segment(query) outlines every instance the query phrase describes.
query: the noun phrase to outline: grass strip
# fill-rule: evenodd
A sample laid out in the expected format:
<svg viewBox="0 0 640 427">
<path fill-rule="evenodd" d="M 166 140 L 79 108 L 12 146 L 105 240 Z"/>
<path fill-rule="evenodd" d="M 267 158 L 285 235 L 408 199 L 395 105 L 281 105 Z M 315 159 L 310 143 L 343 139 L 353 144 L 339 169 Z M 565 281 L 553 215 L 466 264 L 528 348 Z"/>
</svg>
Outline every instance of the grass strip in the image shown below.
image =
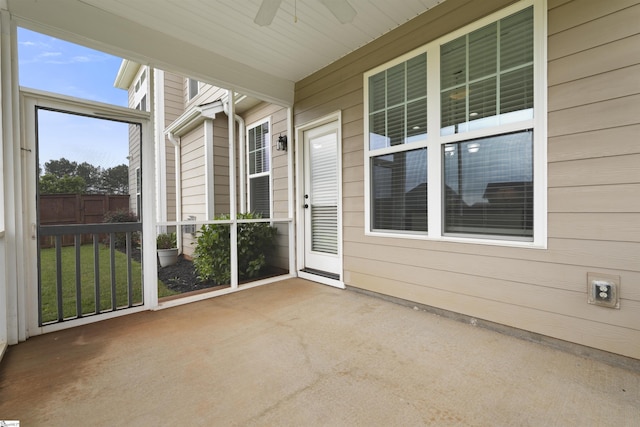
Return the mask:
<svg viewBox="0 0 640 427">
<path fill-rule="evenodd" d="M 58 318 L 57 309 L 56 262 L 56 252 L 54 247 L 50 249 L 41 249 L 40 257 L 42 316 L 42 323 L 54 321 Z M 80 246 L 80 270 L 82 315 L 96 313 L 94 267 L 94 249 L 92 244 Z M 62 286 L 63 314 L 64 318 L 76 317 L 76 267 L 75 246 L 62 247 Z M 99 255 L 100 311 L 112 309 L 112 296 L 110 254 L 109 248 L 101 245 L 99 249 Z M 115 251 L 116 302 L 118 307 L 126 307 L 129 303 L 128 299 L 127 272 L 127 255 L 119 251 Z M 138 262 L 132 259 L 132 286 L 133 290 L 132 301 L 134 305 L 142 303 L 142 265 Z M 165 285 L 162 281 L 158 280 L 158 294 L 159 298 L 176 294 Z"/>
</svg>

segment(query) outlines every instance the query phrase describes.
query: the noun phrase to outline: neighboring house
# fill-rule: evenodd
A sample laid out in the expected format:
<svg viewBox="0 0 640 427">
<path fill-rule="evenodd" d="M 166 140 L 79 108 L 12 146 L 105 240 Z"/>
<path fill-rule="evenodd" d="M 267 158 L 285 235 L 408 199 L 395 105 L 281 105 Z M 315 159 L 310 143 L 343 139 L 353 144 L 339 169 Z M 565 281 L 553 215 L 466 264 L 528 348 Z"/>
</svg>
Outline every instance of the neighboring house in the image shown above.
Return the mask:
<svg viewBox="0 0 640 427">
<path fill-rule="evenodd" d="M 148 111 L 149 90 L 148 71 L 146 67 L 141 67 L 131 64 L 123 62 L 122 67 L 118 76 L 118 80 L 114 85 L 123 89 L 128 89 L 128 103 L 130 108 L 134 108 L 141 111 Z M 129 166 L 130 211 L 141 217 L 142 176 L 141 171 L 140 134 L 137 129 L 137 126 L 130 125 L 129 140 L 130 138 L 128 162 Z M 127 87 L 123 87 L 122 84 L 127 84 Z"/>
<path fill-rule="evenodd" d="M 238 209 L 269 211 L 271 218 L 287 218 L 292 205 L 295 236 L 285 237 L 296 268 L 291 274 L 334 285 L 355 288 L 486 321 L 640 360 L 640 113 L 639 2 L 618 0 L 481 1 L 447 0 L 388 33 L 295 82 L 293 95 L 277 105 L 273 81 L 249 83 L 239 75 L 235 81 L 211 65 L 210 82 L 226 81 L 271 101 L 238 108 L 237 133 L 249 141 L 233 141 L 249 154 L 244 173 L 229 160 L 227 94 L 166 72 L 156 87 L 164 88 L 162 139 L 166 183 L 157 199 L 165 198 L 166 214 L 161 220 L 212 219 L 215 214 L 224 213 L 233 197 L 227 170 L 235 170 Z M 208 72 L 201 57 L 184 66 L 186 53 L 175 69 L 190 68 L 201 78 Z M 280 135 L 288 136 L 289 152 L 274 150 Z M 134 104 L 137 72 L 127 84 Z M 5 252 L 17 251 L 30 239 L 25 236 Z M 11 290 L 18 281 L 1 278 Z M 11 309 L 7 311 L 7 325 L 14 325 Z M 148 57 L 163 55 L 149 48 Z M 263 195 L 269 181 L 268 202 Z M 185 235 L 184 253 L 190 247 Z M 9 337 L 20 335 L 11 328 Z"/>
<path fill-rule="evenodd" d="M 230 213 L 229 178 L 229 121 L 226 112 L 227 90 L 161 70 L 154 70 L 124 59 L 113 85 L 128 90 L 130 108 L 152 111 L 156 125 L 155 135 L 157 170 L 157 218 L 159 222 L 176 221 L 212 221 L 218 216 Z M 236 190 L 239 194 L 236 210 L 260 214 L 263 218 L 286 217 L 286 173 L 286 153 L 277 151 L 276 146 L 278 136 L 286 132 L 286 109 L 244 96 L 238 96 L 235 105 L 235 117 L 237 157 Z M 139 171 L 140 157 L 140 140 L 136 132 L 132 132 L 130 140 L 130 169 Z M 280 260 L 277 266 L 287 269 L 287 226 L 275 224 L 280 230 L 278 234 L 283 253 L 272 258 Z M 190 258 L 195 248 L 195 233 L 182 232 L 180 242 L 181 251 Z M 130 173 L 131 209 L 138 212 L 139 174 Z M 152 72 L 155 77 L 155 104 L 147 103 L 148 82 L 145 77 Z M 281 200 L 274 200 L 274 193 L 278 198 L 284 191 L 285 197 Z"/>
</svg>

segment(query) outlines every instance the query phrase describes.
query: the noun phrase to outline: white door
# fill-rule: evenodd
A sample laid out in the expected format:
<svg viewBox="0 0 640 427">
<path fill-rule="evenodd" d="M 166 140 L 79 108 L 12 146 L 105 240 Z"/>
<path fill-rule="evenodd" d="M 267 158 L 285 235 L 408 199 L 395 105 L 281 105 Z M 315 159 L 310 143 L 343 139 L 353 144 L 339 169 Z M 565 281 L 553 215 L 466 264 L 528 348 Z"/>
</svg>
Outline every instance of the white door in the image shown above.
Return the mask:
<svg viewBox="0 0 640 427">
<path fill-rule="evenodd" d="M 340 221 L 339 186 L 340 182 L 339 163 L 339 122 L 335 121 L 304 131 L 304 166 L 305 172 L 303 204 L 304 210 L 304 270 L 308 272 L 339 280 L 341 271 L 339 233 Z"/>
<path fill-rule="evenodd" d="M 38 92 L 21 91 L 21 101 L 24 106 L 23 122 L 25 155 L 23 180 L 26 188 L 25 207 L 32 237 L 25 250 L 30 287 L 27 289 L 28 332 L 30 336 L 143 310 L 157 305 L 157 276 L 153 217 L 153 191 L 141 195 L 144 199 L 140 218 L 129 218 L 129 222 L 102 223 L 106 211 L 131 210 L 132 196 L 126 189 L 131 186 L 131 174 L 120 175 L 120 180 L 64 180 L 70 176 L 89 178 L 97 176 L 80 172 L 80 166 L 91 172 L 93 166 L 98 172 L 108 168 L 73 156 L 86 156 L 87 159 L 113 159 L 114 170 L 129 172 L 128 163 L 136 162 L 145 178 L 152 183 L 153 169 L 153 146 L 150 138 L 148 114 L 119 107 Z M 69 174 L 61 178 L 54 172 L 39 174 L 39 165 L 59 164 L 58 170 L 65 164 Z M 109 132 L 108 142 L 98 139 L 97 132 Z M 126 157 L 134 143 L 138 148 L 136 156 Z M 133 248 L 139 246 L 142 259 L 134 259 Z"/>
</svg>

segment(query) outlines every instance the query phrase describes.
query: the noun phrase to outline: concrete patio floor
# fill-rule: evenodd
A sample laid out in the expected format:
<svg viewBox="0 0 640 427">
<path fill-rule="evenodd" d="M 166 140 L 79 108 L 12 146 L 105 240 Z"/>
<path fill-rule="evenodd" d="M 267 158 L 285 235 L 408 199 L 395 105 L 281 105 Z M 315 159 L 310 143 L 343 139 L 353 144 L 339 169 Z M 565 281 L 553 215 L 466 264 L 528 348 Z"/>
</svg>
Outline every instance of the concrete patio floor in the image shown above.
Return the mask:
<svg viewBox="0 0 640 427">
<path fill-rule="evenodd" d="M 636 426 L 640 425 L 640 371 L 628 370 L 355 292 L 343 291 L 295 278 L 217 298 L 160 311 L 135 314 L 32 338 L 9 349 L 0 365 L 0 419 L 20 420 L 23 426 L 106 426 L 197 425 L 342 426 Z"/>
</svg>

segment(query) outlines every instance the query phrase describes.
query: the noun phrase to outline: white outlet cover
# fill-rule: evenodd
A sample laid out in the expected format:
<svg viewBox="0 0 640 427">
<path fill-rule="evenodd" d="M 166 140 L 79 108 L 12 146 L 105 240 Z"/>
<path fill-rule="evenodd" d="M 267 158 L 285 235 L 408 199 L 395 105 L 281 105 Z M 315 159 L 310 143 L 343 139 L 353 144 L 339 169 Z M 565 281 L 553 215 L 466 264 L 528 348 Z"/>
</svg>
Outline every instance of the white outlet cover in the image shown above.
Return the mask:
<svg viewBox="0 0 640 427">
<path fill-rule="evenodd" d="M 611 308 L 620 309 L 620 302 L 619 298 L 620 292 L 620 276 L 600 273 L 587 273 L 587 292 L 588 298 L 587 302 L 590 304 Z M 605 284 L 610 286 L 611 290 L 611 296 L 609 301 L 604 301 L 596 297 L 599 291 L 598 289 L 600 284 Z"/>
</svg>

